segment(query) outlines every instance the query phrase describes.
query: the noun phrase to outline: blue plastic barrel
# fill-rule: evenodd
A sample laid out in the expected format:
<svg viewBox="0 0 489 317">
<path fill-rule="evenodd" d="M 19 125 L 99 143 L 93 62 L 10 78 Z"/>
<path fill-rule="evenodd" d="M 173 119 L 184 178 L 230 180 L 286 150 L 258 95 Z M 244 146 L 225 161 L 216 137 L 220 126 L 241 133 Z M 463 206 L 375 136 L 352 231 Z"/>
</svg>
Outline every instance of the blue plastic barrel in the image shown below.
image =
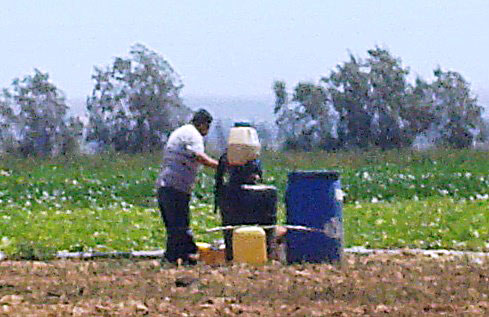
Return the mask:
<svg viewBox="0 0 489 317">
<path fill-rule="evenodd" d="M 289 173 L 285 199 L 287 211 L 287 224 L 305 226 L 321 230 L 314 232 L 294 230 L 288 230 L 286 237 L 287 251 L 287 263 L 311 262 L 315 263 L 340 261 L 342 254 L 343 226 L 342 213 L 342 194 L 339 173 L 334 171 L 297 171 Z"/>
</svg>

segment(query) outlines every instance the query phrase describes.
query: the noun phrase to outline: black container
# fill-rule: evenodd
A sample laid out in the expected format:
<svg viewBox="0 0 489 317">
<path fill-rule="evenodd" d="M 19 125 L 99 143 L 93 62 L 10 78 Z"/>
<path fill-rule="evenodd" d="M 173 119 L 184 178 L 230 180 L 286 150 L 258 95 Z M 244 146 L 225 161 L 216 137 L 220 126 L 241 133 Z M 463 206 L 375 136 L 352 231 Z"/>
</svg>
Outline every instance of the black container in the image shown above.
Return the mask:
<svg viewBox="0 0 489 317">
<path fill-rule="evenodd" d="M 277 207 L 277 192 L 276 188 L 272 186 L 256 185 L 246 185 L 236 186 L 228 185 L 222 189 L 220 201 L 220 207 L 222 222 L 223 226 L 236 225 L 275 225 L 276 221 Z M 226 248 L 226 260 L 230 261 L 233 259 L 232 238 L 232 230 L 224 230 L 224 237 Z M 271 251 L 274 229 L 265 229 L 267 241 L 267 249 L 269 255 Z"/>
</svg>

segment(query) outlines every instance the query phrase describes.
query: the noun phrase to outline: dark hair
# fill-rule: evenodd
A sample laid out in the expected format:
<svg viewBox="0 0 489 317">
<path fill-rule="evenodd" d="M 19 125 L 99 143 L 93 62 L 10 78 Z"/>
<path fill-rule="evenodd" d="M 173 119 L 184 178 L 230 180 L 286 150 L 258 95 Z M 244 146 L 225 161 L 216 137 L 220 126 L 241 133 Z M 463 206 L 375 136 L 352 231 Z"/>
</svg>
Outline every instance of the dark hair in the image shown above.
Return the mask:
<svg viewBox="0 0 489 317">
<path fill-rule="evenodd" d="M 200 109 L 195 112 L 191 121 L 192 124 L 196 126 L 198 125 L 205 124 L 209 125 L 212 123 L 213 119 L 211 115 L 207 110 L 203 109 Z"/>
</svg>

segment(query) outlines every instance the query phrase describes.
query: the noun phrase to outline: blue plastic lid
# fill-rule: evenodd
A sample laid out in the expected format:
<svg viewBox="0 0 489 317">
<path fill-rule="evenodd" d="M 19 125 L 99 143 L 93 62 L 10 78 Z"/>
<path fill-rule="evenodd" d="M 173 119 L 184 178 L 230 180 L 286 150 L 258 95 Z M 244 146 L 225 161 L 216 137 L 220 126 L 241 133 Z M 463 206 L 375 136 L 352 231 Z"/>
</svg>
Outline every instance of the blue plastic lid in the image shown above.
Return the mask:
<svg viewBox="0 0 489 317">
<path fill-rule="evenodd" d="M 251 127 L 251 124 L 248 122 L 235 122 L 234 125 L 234 127 Z"/>
<path fill-rule="evenodd" d="M 327 179 L 338 180 L 340 177 L 340 173 L 336 171 L 320 170 L 312 170 L 308 171 L 298 171 L 290 172 L 288 175 L 289 178 L 322 178 Z"/>
</svg>

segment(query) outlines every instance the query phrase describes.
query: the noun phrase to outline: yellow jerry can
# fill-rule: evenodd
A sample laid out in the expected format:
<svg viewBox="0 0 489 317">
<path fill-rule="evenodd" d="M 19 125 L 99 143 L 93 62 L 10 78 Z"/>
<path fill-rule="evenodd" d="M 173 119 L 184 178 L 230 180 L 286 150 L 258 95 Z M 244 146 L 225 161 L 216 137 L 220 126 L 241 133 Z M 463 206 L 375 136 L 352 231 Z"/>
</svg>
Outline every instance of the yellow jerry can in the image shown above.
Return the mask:
<svg viewBox="0 0 489 317">
<path fill-rule="evenodd" d="M 263 228 L 255 226 L 248 226 L 235 229 L 233 232 L 233 260 L 238 263 L 259 264 L 263 264 L 267 262 L 266 234 Z"/>
<path fill-rule="evenodd" d="M 225 250 L 223 249 L 217 249 L 212 247 L 211 244 L 203 242 L 197 242 L 196 244 L 198 248 L 199 260 L 209 265 L 214 265 L 225 264 Z"/>
</svg>

